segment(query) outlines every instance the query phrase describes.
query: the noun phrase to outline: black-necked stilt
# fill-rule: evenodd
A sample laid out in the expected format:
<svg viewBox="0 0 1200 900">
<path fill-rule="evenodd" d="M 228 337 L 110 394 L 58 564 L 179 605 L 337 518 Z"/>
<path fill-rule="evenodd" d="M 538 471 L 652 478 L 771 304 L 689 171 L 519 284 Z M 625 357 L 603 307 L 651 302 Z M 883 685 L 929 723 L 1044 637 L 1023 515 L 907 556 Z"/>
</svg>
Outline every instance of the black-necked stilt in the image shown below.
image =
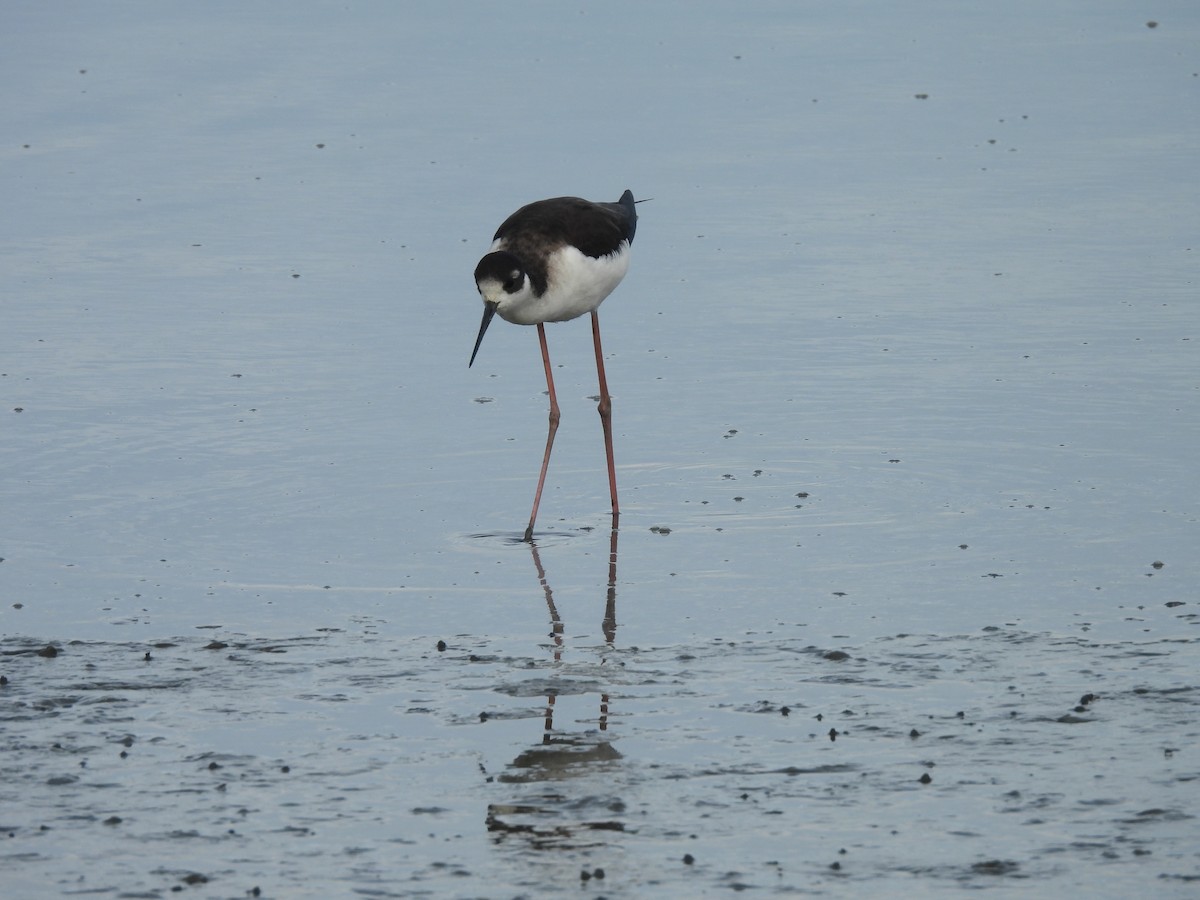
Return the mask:
<svg viewBox="0 0 1200 900">
<path fill-rule="evenodd" d="M 635 234 L 637 217 L 633 195 L 627 189 L 617 203 L 596 203 L 569 196 L 538 201 L 522 207 L 506 219 L 496 231 L 491 249 L 476 266 L 474 277 L 484 304 L 483 319 L 469 364 L 473 364 L 481 342 L 494 314 L 513 324 L 537 325 L 550 402 L 548 434 L 532 512 L 523 540 L 531 541 L 555 435 L 560 419 L 543 323 L 569 320 L 590 312 L 600 391 L 598 409 L 603 426 L 614 528 L 619 515 L 611 429 L 611 401 L 604 372 L 597 308 L 621 281 L 628 270 L 630 247 Z"/>
</svg>

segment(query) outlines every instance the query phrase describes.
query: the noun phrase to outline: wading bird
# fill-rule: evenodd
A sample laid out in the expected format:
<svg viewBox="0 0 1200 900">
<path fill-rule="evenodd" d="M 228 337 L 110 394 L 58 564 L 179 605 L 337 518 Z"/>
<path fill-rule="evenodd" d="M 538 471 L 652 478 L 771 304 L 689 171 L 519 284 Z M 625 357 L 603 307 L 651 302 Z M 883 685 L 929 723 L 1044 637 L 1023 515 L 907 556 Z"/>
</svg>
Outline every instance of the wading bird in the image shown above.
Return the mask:
<svg viewBox="0 0 1200 900">
<path fill-rule="evenodd" d="M 565 321 L 590 313 L 600 392 L 598 407 L 604 435 L 614 528 L 619 514 L 612 441 L 611 406 L 603 362 L 597 309 L 628 271 L 630 248 L 636 229 L 637 216 L 633 194 L 627 189 L 616 203 L 592 202 L 573 197 L 552 198 L 525 205 L 507 218 L 496 231 L 492 245 L 475 268 L 474 277 L 484 305 L 483 318 L 469 364 L 473 363 L 485 333 L 494 315 L 514 324 L 537 325 L 550 402 L 548 435 L 531 515 L 523 540 L 531 542 L 555 435 L 560 417 L 543 323 Z"/>
</svg>

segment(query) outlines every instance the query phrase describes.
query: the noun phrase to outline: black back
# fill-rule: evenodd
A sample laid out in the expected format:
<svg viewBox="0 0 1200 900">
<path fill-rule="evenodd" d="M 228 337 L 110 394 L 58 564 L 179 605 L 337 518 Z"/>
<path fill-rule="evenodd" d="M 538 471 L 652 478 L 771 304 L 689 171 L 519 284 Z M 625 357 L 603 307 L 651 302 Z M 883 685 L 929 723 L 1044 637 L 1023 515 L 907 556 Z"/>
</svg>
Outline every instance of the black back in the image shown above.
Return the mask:
<svg viewBox="0 0 1200 900">
<path fill-rule="evenodd" d="M 597 258 L 616 252 L 622 240 L 632 243 L 636 229 L 637 216 L 632 193 L 627 189 L 617 203 L 595 203 L 574 197 L 560 197 L 535 202 L 518 209 L 501 224 L 494 235 L 494 239 L 503 239 L 507 250 L 528 263 L 531 256 L 547 253 L 566 243 L 572 244 L 586 255 Z"/>
</svg>

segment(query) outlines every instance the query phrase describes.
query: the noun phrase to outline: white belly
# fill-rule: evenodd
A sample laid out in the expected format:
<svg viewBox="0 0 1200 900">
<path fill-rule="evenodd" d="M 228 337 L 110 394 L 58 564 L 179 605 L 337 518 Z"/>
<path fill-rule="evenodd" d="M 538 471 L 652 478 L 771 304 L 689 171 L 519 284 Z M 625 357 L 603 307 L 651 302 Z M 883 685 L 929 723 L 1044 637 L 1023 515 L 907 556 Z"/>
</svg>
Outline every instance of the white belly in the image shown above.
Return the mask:
<svg viewBox="0 0 1200 900">
<path fill-rule="evenodd" d="M 623 279 L 629 267 L 629 245 L 623 242 L 615 254 L 593 259 L 570 245 L 559 249 L 551 256 L 548 267 L 547 290 L 541 297 L 528 296 L 507 304 L 501 304 L 497 311 L 500 316 L 511 323 L 528 325 L 540 322 L 553 322 L 569 320 L 595 310 Z"/>
</svg>

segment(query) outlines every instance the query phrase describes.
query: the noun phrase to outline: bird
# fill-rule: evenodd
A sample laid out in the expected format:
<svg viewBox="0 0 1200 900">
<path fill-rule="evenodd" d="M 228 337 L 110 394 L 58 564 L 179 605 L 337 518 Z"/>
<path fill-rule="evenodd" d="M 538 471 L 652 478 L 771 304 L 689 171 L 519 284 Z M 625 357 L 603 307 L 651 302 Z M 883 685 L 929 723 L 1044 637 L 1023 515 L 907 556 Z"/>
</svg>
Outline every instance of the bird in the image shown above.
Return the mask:
<svg viewBox="0 0 1200 900">
<path fill-rule="evenodd" d="M 482 321 L 468 366 L 473 365 L 484 336 L 495 314 L 513 324 L 536 325 L 549 395 L 549 428 L 530 519 L 523 540 L 531 543 L 555 435 L 561 417 L 555 391 L 544 323 L 566 321 L 590 314 L 599 384 L 598 410 L 603 430 L 611 500 L 613 529 L 617 527 L 619 512 L 613 451 L 610 396 L 604 368 L 597 309 L 623 279 L 629 268 L 630 248 L 636 231 L 637 215 L 633 193 L 626 189 L 617 202 L 593 202 L 576 197 L 559 197 L 533 202 L 518 209 L 499 226 L 489 249 L 476 266 L 473 277 L 484 306 Z"/>
</svg>

